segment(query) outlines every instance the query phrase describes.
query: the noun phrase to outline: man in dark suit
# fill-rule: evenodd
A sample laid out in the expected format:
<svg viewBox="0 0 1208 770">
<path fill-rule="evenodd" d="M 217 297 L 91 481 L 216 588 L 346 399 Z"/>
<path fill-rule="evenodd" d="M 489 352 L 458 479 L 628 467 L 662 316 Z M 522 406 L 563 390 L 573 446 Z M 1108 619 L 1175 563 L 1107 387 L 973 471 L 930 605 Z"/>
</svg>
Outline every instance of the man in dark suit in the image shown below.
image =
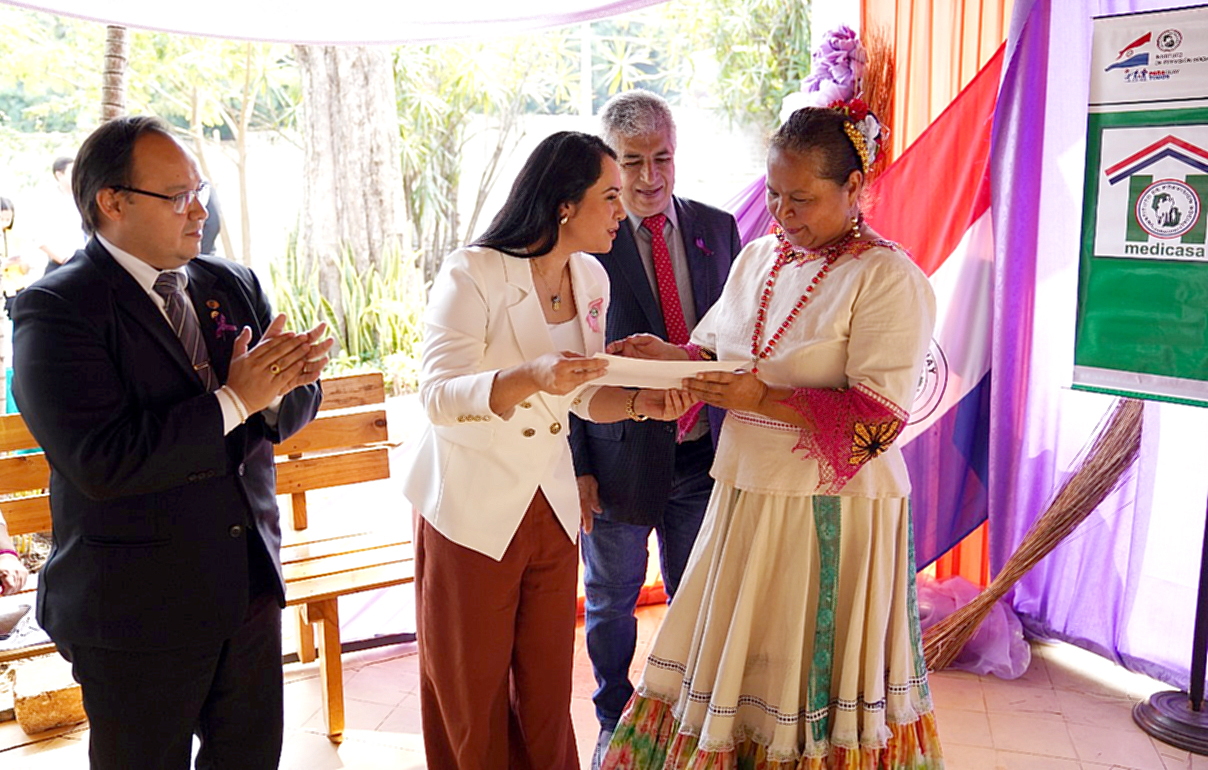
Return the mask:
<svg viewBox="0 0 1208 770">
<path fill-rule="evenodd" d="M 295 432 L 315 416 L 321 397 L 317 379 L 331 341 L 320 341 L 322 326 L 303 334 L 286 333 L 252 271 L 224 260 L 198 257 L 207 191 L 194 158 L 170 136 L 168 126 L 154 117 L 126 117 L 105 123 L 82 144 L 73 170 L 73 193 L 91 239 L 66 265 L 24 291 L 14 309 L 14 397 L 49 462 L 54 546 L 39 579 L 37 619 L 73 666 L 91 724 L 90 757 L 93 769 L 180 769 L 189 767 L 193 733 L 200 738 L 197 768 L 277 768 L 282 735 L 281 611 L 284 599 L 272 444 Z"/>
<path fill-rule="evenodd" d="M 572 420 L 571 441 L 584 511 L 595 520 L 580 539 L 585 568 L 587 646 L 598 685 L 593 697 L 601 727 L 594 768 L 633 689 L 628 677 L 636 642 L 635 606 L 646 575 L 650 531 L 658 534 L 663 581 L 670 596 L 676 590 L 701 523 L 712 485 L 708 472 L 713 459 L 713 443 L 723 412 L 703 413 L 678 443 L 675 423 L 636 421 L 603 425 Z M 611 342 L 636 333 L 651 333 L 677 344 L 686 343 L 693 327 L 718 298 L 741 244 L 734 217 L 716 208 L 674 196 L 676 132 L 670 109 L 662 97 L 637 89 L 613 97 L 601 112 L 604 139 L 617 153 L 622 175 L 622 201 L 627 213 L 610 252 L 599 256 L 611 280 L 611 301 L 607 317 L 607 340 Z"/>
</svg>

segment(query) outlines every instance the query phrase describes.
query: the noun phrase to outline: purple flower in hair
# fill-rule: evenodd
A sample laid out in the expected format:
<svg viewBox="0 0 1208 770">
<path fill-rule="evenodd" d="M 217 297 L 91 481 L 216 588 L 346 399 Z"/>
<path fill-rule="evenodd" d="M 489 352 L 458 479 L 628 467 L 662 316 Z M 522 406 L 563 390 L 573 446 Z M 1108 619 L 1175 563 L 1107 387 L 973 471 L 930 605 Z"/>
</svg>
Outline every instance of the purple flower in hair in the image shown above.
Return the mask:
<svg viewBox="0 0 1208 770">
<path fill-rule="evenodd" d="M 841 26 L 827 33 L 812 55 L 812 71 L 802 84 L 802 91 L 822 90 L 824 83 L 829 82 L 840 91 L 838 98 L 848 102 L 858 93 L 867 65 L 867 55 L 855 32 L 846 26 Z"/>
<path fill-rule="evenodd" d="M 802 81 L 800 93 L 789 95 L 783 102 L 780 117 L 783 123 L 795 109 L 808 106 L 824 107 L 836 101 L 848 102 L 860 93 L 867 64 L 867 55 L 856 33 L 844 25 L 828 32 L 813 53 L 811 73 Z"/>
</svg>

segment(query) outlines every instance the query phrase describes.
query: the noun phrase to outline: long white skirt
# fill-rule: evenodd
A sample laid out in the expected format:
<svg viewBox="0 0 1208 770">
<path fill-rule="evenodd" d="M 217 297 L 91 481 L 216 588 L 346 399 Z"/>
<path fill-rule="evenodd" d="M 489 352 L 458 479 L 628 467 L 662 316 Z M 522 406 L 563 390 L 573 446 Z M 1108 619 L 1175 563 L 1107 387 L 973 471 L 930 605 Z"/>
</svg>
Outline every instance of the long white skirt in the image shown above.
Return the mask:
<svg viewBox="0 0 1208 770">
<path fill-rule="evenodd" d="M 669 766 L 716 765 L 705 756 L 757 758 L 762 762 L 810 766 L 809 758 L 863 764 L 871 755 L 902 755 L 900 767 L 938 768 L 942 765 L 921 649 L 916 596 L 912 527 L 906 498 L 790 497 L 745 492 L 718 483 L 683 580 L 660 629 L 635 696 L 628 708 L 604 766 L 631 767 L 661 766 L 632 761 L 637 755 L 666 753 Z M 650 725 L 658 702 L 669 706 L 673 727 Z M 643 745 L 658 734 L 662 750 Z"/>
</svg>

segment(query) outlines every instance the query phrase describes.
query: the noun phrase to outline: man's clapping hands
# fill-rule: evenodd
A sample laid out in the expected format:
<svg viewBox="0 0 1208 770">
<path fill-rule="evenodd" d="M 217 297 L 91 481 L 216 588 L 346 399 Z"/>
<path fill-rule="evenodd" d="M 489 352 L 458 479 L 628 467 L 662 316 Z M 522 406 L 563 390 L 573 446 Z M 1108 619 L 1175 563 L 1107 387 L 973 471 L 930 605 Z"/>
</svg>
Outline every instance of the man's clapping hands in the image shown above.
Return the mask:
<svg viewBox="0 0 1208 770">
<path fill-rule="evenodd" d="M 324 338 L 326 325 L 321 323 L 307 332 L 285 332 L 286 314 L 278 314 L 258 343 L 249 349 L 252 333 L 246 325 L 235 340 L 230 368 L 226 385 L 238 395 L 250 413 L 258 412 L 297 387 L 317 381 L 328 360 L 328 353 L 334 343 L 334 338 Z"/>
</svg>

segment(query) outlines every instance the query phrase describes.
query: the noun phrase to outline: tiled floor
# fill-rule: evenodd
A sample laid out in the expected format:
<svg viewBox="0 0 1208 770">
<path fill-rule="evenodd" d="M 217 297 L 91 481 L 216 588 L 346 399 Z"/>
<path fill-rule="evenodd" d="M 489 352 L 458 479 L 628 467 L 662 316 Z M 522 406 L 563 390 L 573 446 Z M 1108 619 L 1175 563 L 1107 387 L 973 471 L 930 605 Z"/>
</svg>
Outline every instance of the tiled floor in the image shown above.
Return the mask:
<svg viewBox="0 0 1208 770">
<path fill-rule="evenodd" d="M 1208 757 L 1195 756 L 1153 740 L 1132 723 L 1132 704 L 1165 686 L 1125 671 L 1092 654 L 1062 644 L 1033 644 L 1033 663 L 1024 677 L 1011 682 L 959 672 L 942 672 L 931 677 L 948 770 L 1208 770 Z M 338 748 L 327 741 L 320 711 L 317 664 L 286 666 L 286 728 L 282 770 L 386 770 L 419 770 L 424 767 L 417 696 L 417 660 L 413 644 L 345 654 L 347 729 L 345 741 Z M 57 735 L 30 739 L 11 721 L 0 725 L 0 766 L 7 770 L 73 770 L 86 767 L 86 728 L 76 728 Z M 581 757 L 586 768 L 597 730 L 590 698 L 594 685 L 579 626 L 577 645 L 573 714 Z M 638 660 L 642 659 L 663 612 L 661 606 L 640 610 Z"/>
</svg>

